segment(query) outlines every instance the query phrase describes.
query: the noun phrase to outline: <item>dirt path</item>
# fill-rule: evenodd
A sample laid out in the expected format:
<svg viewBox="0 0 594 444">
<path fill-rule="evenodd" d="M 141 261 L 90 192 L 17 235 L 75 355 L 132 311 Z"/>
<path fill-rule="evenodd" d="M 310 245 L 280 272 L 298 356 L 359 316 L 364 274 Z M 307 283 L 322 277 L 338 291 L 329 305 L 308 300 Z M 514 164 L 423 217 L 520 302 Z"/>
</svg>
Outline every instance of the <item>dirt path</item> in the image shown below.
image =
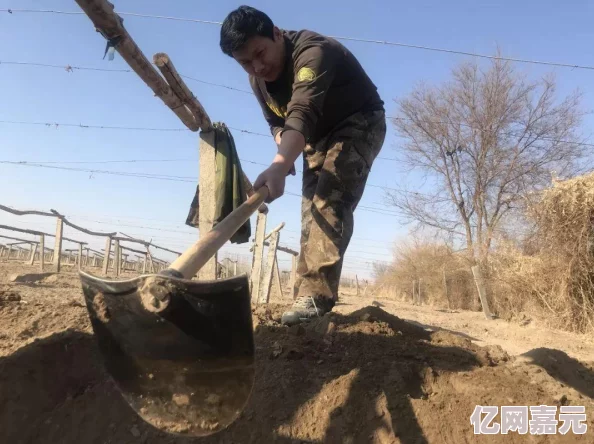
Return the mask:
<svg viewBox="0 0 594 444">
<path fill-rule="evenodd" d="M 489 345 L 498 345 L 511 355 L 520 355 L 536 348 L 545 347 L 561 350 L 573 358 L 585 361 L 594 361 L 594 337 L 555 330 L 536 325 L 532 322 L 525 321 L 525 325 L 506 321 L 499 319 L 487 320 L 481 312 L 474 312 L 459 310 L 454 311 L 439 309 L 429 306 L 418 306 L 393 300 L 350 296 L 343 293 L 341 303 L 335 310 L 341 313 L 345 313 L 370 305 L 375 301 L 379 302 L 383 309 L 403 319 L 418 325 L 435 331 L 441 329 L 465 336 L 478 346 Z"/>
</svg>

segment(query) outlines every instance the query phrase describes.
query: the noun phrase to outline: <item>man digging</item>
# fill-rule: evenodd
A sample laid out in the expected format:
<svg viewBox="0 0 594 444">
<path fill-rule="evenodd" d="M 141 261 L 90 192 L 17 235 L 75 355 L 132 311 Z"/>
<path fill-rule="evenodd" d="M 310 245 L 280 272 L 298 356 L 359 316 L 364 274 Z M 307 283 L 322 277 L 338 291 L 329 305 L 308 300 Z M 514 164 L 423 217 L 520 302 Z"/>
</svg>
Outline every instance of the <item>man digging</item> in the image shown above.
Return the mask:
<svg viewBox="0 0 594 444">
<path fill-rule="evenodd" d="M 283 314 L 281 323 L 295 325 L 331 311 L 338 297 L 338 290 L 344 256 L 353 232 L 353 213 L 362 196 L 370 169 L 384 142 L 386 127 L 384 105 L 374 85 L 352 53 L 337 41 L 308 30 L 284 31 L 275 26 L 267 14 L 247 6 L 241 6 L 226 17 L 221 30 L 220 46 L 223 52 L 236 60 L 249 75 L 250 83 L 277 145 L 278 151 L 270 166 L 262 172 L 254 183 L 254 189 L 266 185 L 269 190 L 268 203 L 283 195 L 287 174 L 295 174 L 294 161 L 303 153 L 302 217 L 301 246 L 297 269 L 296 298 L 291 309 Z"/>
</svg>

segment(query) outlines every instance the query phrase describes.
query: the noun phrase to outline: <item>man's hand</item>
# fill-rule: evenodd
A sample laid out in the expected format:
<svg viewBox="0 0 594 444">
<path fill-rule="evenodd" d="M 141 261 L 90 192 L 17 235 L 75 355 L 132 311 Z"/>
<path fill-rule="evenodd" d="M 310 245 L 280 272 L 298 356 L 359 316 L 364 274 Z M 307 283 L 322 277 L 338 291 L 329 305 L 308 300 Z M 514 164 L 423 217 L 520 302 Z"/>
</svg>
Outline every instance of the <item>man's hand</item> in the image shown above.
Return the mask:
<svg viewBox="0 0 594 444">
<path fill-rule="evenodd" d="M 260 174 L 254 183 L 254 189 L 257 190 L 263 186 L 268 186 L 269 192 L 266 202 L 269 203 L 282 196 L 284 192 L 286 177 L 288 174 L 288 170 L 286 165 L 282 163 L 274 163 Z"/>
<path fill-rule="evenodd" d="M 298 156 L 302 153 L 305 146 L 305 141 L 304 137 L 300 132 L 293 130 L 283 131 L 283 136 L 276 155 L 270 167 L 260 174 L 254 183 L 254 189 L 258 189 L 265 185 L 269 188 L 269 194 L 266 202 L 269 203 L 283 195 L 285 186 L 286 176 L 290 174 L 294 174 L 294 163 Z M 280 139 L 279 133 L 277 136 Z"/>
</svg>

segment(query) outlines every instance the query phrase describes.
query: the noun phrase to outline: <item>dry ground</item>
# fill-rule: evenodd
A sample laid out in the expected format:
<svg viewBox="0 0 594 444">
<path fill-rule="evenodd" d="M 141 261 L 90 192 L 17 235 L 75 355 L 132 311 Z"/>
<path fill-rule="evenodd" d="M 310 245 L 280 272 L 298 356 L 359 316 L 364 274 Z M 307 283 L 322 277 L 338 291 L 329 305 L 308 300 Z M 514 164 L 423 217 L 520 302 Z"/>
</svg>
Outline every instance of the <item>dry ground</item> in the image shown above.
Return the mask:
<svg viewBox="0 0 594 444">
<path fill-rule="evenodd" d="M 278 322 L 282 305 L 256 308 L 254 315 L 258 378 L 250 401 L 240 419 L 227 430 L 207 439 L 195 440 L 167 435 L 149 427 L 125 404 L 101 366 L 76 276 L 72 273 L 36 277 L 32 282 L 9 283 L 10 275 L 38 272 L 33 268 L 17 264 L 0 264 L 0 442 L 15 443 L 340 443 L 554 443 L 594 443 L 594 365 L 594 342 L 589 338 L 527 325 L 485 320 L 481 313 L 444 311 L 392 301 L 343 295 L 334 313 L 304 327 L 283 328 Z M 544 436 L 510 434 L 491 436 L 475 436 L 468 420 L 476 405 L 586 405 L 589 430 L 585 436 L 566 435 Z"/>
</svg>

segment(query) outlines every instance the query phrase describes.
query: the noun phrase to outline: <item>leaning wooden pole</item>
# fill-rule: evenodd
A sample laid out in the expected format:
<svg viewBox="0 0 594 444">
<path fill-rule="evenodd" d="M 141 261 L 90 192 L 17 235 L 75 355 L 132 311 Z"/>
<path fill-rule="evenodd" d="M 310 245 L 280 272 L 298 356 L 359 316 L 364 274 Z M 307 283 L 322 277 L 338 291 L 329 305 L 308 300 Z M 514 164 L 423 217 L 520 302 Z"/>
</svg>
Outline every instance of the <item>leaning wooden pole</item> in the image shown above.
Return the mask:
<svg viewBox="0 0 594 444">
<path fill-rule="evenodd" d="M 197 131 L 199 127 L 192 113 L 182 102 L 167 83 L 155 69 L 136 44 L 122 24 L 122 19 L 115 13 L 113 5 L 106 0 L 76 0 L 77 3 L 91 20 L 97 31 L 113 46 L 132 69 L 152 90 L 180 119 L 185 125 L 193 131 Z"/>
<path fill-rule="evenodd" d="M 184 82 L 167 54 L 163 53 L 158 53 L 153 56 L 153 60 L 155 64 L 159 69 L 176 96 L 179 97 L 184 105 L 190 109 L 199 126 L 204 131 L 208 131 L 213 127 L 210 119 L 203 107 Z"/>
</svg>

